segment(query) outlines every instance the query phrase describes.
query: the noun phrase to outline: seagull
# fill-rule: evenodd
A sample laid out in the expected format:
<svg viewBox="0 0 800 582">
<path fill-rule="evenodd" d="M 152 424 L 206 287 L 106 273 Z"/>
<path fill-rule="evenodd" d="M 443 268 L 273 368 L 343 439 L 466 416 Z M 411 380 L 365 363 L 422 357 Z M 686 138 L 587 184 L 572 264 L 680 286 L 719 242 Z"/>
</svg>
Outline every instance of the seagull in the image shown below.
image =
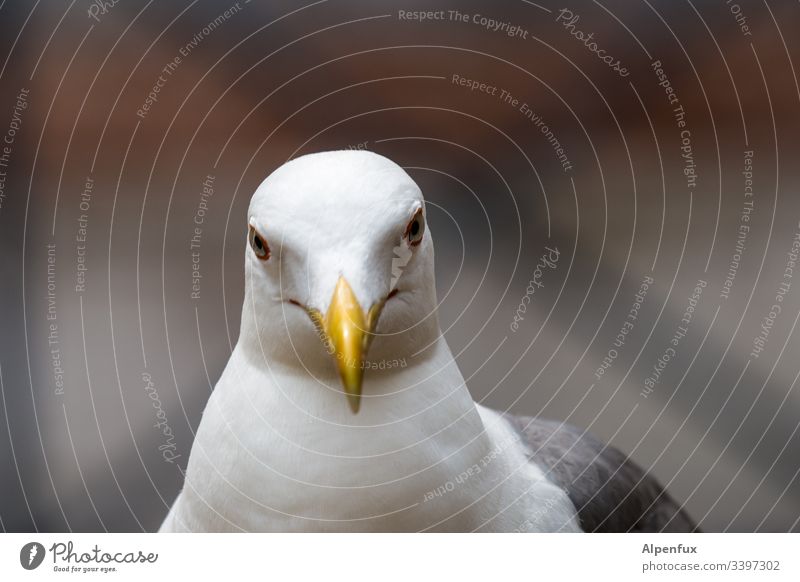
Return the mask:
<svg viewBox="0 0 800 582">
<path fill-rule="evenodd" d="M 366 149 L 312 153 L 289 161 L 270 174 L 257 189 L 248 208 L 244 298 L 239 339 L 202 415 L 186 468 L 184 485 L 159 531 L 475 532 L 695 531 L 696 525 L 658 483 L 624 455 L 575 427 L 560 422 L 502 414 L 474 402 L 439 326 L 434 278 L 434 248 L 421 189 L 398 164 Z"/>
</svg>

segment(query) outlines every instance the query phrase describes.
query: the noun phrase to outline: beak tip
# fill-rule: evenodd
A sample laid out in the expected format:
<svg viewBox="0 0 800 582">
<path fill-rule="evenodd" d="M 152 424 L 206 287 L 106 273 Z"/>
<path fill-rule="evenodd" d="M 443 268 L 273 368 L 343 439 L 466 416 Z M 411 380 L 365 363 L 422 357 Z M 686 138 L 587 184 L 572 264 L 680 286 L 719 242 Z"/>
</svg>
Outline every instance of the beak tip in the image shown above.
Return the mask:
<svg viewBox="0 0 800 582">
<path fill-rule="evenodd" d="M 349 406 L 353 414 L 358 414 L 360 407 L 360 395 L 348 394 L 347 399 Z"/>
<path fill-rule="evenodd" d="M 348 404 L 353 414 L 359 413 L 362 390 L 363 374 L 360 367 L 355 370 L 348 370 L 352 373 L 346 375 L 342 375 L 342 381 L 344 392 L 348 402 Z"/>
</svg>

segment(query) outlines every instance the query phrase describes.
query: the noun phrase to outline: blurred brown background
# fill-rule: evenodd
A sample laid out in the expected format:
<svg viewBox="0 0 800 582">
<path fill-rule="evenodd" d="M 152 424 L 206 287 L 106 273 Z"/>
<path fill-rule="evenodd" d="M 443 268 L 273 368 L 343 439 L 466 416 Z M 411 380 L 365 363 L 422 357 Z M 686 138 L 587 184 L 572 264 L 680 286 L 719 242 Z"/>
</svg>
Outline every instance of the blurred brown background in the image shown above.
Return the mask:
<svg viewBox="0 0 800 582">
<path fill-rule="evenodd" d="M 291 156 L 327 149 L 362 146 L 406 166 L 430 202 L 429 219 L 436 241 L 442 327 L 476 399 L 504 410 L 568 420 L 611 442 L 654 473 L 707 531 L 800 531 L 800 459 L 797 316 L 800 279 L 785 276 L 800 217 L 798 150 L 800 95 L 798 83 L 800 8 L 796 2 L 642 1 L 364 2 L 330 0 L 311 3 L 210 1 L 30 2 L 0 2 L 0 139 L 11 139 L 0 172 L 0 323 L 0 521 L 4 530 L 154 530 L 176 494 L 203 406 L 237 338 L 243 286 L 242 255 L 248 199 L 263 178 Z M 646 378 L 670 345 L 698 279 L 707 283 L 691 323 L 653 391 L 643 396 Z M 510 326 L 545 246 L 559 248 L 558 266 L 546 272 L 516 332 Z M 646 276 L 653 280 L 635 324 L 606 374 L 596 377 Z M 751 354 L 782 282 L 788 285 L 761 354 Z M 584 32 L 629 71 L 621 77 L 570 32 Z M 653 65 L 658 60 L 685 113 L 686 128 L 680 128 Z M 687 184 L 681 129 L 688 132 L 696 186 Z M 444 10 L 441 20 L 407 21 L 399 11 Z M 453 82 L 453 74 L 498 89 L 481 92 Z M 513 37 L 482 23 L 481 17 L 519 27 Z M 752 150 L 752 197 L 745 197 L 745 157 Z M 212 176 L 214 193 L 201 208 L 203 182 Z M 197 217 L 203 219 L 198 249 L 190 247 Z M 201 274 L 199 299 L 192 297 L 193 272 Z M 524 115 L 528 109 L 541 118 L 551 135 Z M 560 163 L 553 139 L 563 149 L 570 168 Z M 741 216 L 746 200 L 753 203 L 748 223 Z"/>
</svg>

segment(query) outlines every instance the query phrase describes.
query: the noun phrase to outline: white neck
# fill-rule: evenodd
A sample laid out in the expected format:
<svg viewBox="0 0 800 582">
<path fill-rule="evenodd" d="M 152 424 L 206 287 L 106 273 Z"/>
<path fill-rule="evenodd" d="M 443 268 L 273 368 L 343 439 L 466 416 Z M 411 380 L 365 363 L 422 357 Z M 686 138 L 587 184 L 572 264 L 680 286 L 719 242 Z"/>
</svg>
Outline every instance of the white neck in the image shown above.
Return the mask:
<svg viewBox="0 0 800 582">
<path fill-rule="evenodd" d="M 176 508 L 184 527 L 197 530 L 298 531 L 388 531 L 514 529 L 529 507 L 555 499 L 571 512 L 568 500 L 528 464 L 502 419 L 473 403 L 443 339 L 434 344 L 426 358 L 389 370 L 366 373 L 366 398 L 358 415 L 352 415 L 336 386 L 336 378 L 288 377 L 281 365 L 257 369 L 237 347 L 206 409 L 190 459 L 182 508 Z M 567 522 L 567 529 L 577 527 L 563 510 L 547 517 Z M 516 503 L 524 508 L 507 516 L 499 510 Z"/>
</svg>

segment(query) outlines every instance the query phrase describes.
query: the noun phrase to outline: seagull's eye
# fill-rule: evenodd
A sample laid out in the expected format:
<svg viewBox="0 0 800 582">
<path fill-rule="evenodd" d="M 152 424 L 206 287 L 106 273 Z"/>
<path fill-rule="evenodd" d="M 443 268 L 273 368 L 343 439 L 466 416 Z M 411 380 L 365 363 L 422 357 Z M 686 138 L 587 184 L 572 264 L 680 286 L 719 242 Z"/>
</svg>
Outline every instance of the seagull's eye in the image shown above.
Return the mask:
<svg viewBox="0 0 800 582">
<path fill-rule="evenodd" d="M 422 213 L 422 209 L 418 209 L 406 228 L 405 235 L 404 235 L 410 246 L 416 246 L 421 242 L 424 234 L 425 227 L 424 218 Z"/>
<path fill-rule="evenodd" d="M 249 233 L 248 237 L 250 245 L 258 259 L 265 261 L 269 259 L 270 255 L 270 250 L 265 240 L 261 237 L 253 226 L 249 226 Z"/>
</svg>

